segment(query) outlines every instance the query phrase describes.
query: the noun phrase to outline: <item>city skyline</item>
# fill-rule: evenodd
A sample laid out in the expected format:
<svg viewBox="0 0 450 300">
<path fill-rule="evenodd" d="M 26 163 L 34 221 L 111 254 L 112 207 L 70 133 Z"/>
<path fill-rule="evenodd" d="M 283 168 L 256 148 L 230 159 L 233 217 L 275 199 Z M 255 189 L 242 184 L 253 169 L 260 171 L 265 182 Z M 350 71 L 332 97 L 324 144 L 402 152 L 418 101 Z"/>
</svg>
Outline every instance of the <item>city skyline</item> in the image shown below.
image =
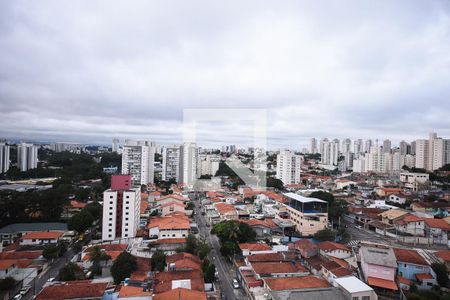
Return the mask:
<svg viewBox="0 0 450 300">
<path fill-rule="evenodd" d="M 268 111 L 268 148 L 287 148 L 300 149 L 307 146 L 310 137 L 391 139 L 394 144 L 403 139 L 409 141 L 427 136 L 428 132 L 439 132 L 441 136 L 450 136 L 449 103 L 450 90 L 448 66 L 450 49 L 450 5 L 444 1 L 395 3 L 385 0 L 374 4 L 351 1 L 346 5 L 316 2 L 312 4 L 285 2 L 275 7 L 267 2 L 214 4 L 201 2 L 185 3 L 169 6 L 139 2 L 132 6 L 123 2 L 113 6 L 100 2 L 85 5 L 70 3 L 63 7 L 52 2 L 27 3 L 15 1 L 1 3 L 0 44 L 3 53 L 0 64 L 0 137 L 7 138 L 58 141 L 72 140 L 82 143 L 109 143 L 113 138 L 148 139 L 163 143 L 181 142 L 183 108 L 262 108 Z M 229 123 L 205 126 L 198 132 L 210 143 L 247 144 L 246 125 Z"/>
</svg>

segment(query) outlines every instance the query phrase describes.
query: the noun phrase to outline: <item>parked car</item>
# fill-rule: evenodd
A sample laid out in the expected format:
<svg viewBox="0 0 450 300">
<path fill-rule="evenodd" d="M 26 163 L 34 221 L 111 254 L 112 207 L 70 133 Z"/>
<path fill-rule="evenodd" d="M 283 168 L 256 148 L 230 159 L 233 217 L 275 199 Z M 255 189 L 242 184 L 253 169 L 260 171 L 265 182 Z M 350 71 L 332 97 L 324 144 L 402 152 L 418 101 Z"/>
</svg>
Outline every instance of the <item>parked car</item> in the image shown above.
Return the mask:
<svg viewBox="0 0 450 300">
<path fill-rule="evenodd" d="M 23 297 L 20 293 L 16 295 L 11 299 L 15 300 L 19 300 L 23 298 Z"/>
<path fill-rule="evenodd" d="M 53 282 L 57 279 L 54 277 L 52 277 L 48 279 L 47 282 Z"/>
<path fill-rule="evenodd" d="M 239 288 L 239 284 L 236 278 L 234 278 L 233 281 L 233 288 L 238 289 Z"/>
<path fill-rule="evenodd" d="M 19 293 L 24 296 L 25 295 L 26 295 L 31 288 L 31 286 L 30 285 L 26 285 L 24 286 L 23 286 L 21 290 L 20 289 Z"/>
</svg>

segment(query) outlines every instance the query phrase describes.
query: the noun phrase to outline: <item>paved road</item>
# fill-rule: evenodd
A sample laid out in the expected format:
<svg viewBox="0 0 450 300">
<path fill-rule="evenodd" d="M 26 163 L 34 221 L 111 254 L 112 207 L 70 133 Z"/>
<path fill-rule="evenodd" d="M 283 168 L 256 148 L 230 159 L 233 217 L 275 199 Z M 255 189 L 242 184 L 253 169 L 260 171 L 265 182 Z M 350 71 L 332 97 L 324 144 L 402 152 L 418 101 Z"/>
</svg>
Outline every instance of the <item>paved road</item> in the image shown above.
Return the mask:
<svg viewBox="0 0 450 300">
<path fill-rule="evenodd" d="M 206 227 L 206 221 L 205 217 L 201 215 L 200 206 L 200 201 L 195 201 L 196 206 L 195 209 L 195 220 L 198 226 L 200 236 L 210 245 L 211 250 L 208 257 L 215 265 L 219 276 L 219 282 L 221 290 L 225 295 L 227 300 L 248 299 L 248 297 L 243 292 L 242 288 L 234 289 L 232 285 L 232 279 L 236 277 L 235 272 L 231 263 L 225 260 L 220 253 L 220 245 L 217 237 L 210 234 L 210 227 Z"/>
<path fill-rule="evenodd" d="M 42 288 L 49 278 L 55 277 L 58 275 L 59 271 L 74 255 L 73 249 L 69 249 L 63 256 L 54 261 L 52 265 L 36 277 L 35 281 L 30 290 L 23 299 L 27 300 L 32 298 L 32 297 L 40 292 Z"/>
</svg>

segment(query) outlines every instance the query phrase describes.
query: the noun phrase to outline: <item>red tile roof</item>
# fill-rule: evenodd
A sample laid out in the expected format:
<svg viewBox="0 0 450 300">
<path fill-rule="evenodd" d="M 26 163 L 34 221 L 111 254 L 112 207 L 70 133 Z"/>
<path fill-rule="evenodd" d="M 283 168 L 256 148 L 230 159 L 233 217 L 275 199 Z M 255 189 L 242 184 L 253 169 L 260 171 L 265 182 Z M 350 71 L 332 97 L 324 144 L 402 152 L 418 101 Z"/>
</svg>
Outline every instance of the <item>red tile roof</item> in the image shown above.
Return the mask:
<svg viewBox="0 0 450 300">
<path fill-rule="evenodd" d="M 262 243 L 240 243 L 239 246 L 241 250 L 258 251 L 268 251 L 273 249 L 267 244 L 263 243 Z"/>
<path fill-rule="evenodd" d="M 441 219 L 439 219 L 425 218 L 424 220 L 426 225 L 429 227 L 434 228 L 438 228 L 446 231 L 450 231 L 450 224 L 448 224 L 445 220 Z"/>
<path fill-rule="evenodd" d="M 316 249 L 317 247 L 317 245 L 316 245 L 309 240 L 307 239 L 301 239 L 303 240 L 299 240 L 293 243 L 292 244 L 294 248 L 294 249 L 301 250 L 305 250 Z"/>
<path fill-rule="evenodd" d="M 28 240 L 33 239 L 42 240 L 55 239 L 59 239 L 63 234 L 63 232 L 53 232 L 55 231 L 50 232 L 39 231 L 35 232 L 31 232 L 27 234 L 26 234 L 19 239 L 24 240 Z"/>
<path fill-rule="evenodd" d="M 260 274 L 261 275 L 265 274 L 288 273 L 307 272 L 307 269 L 300 265 L 295 265 L 290 262 L 261 262 L 259 263 L 253 263 L 251 264 L 256 274 Z"/>
<path fill-rule="evenodd" d="M 70 206 L 73 208 L 82 209 L 86 207 L 86 203 L 74 200 L 71 200 L 70 202 Z"/>
<path fill-rule="evenodd" d="M 368 277 L 368 283 L 369 285 L 387 289 L 392 290 L 398 290 L 398 288 L 395 282 L 394 281 L 378 278 L 372 277 Z"/>
<path fill-rule="evenodd" d="M 37 295 L 36 300 L 56 300 L 67 299 L 90 298 L 99 298 L 103 296 L 104 292 L 108 285 L 108 283 L 93 283 L 88 280 L 82 280 L 80 281 L 72 281 L 63 283 L 59 283 L 46 287 Z"/>
<path fill-rule="evenodd" d="M 260 226 L 268 228 L 277 228 L 278 226 L 274 223 L 272 219 L 259 220 L 257 219 L 250 219 L 248 220 L 242 220 L 241 222 L 247 223 L 248 225 L 252 227 L 256 226 Z"/>
<path fill-rule="evenodd" d="M 401 276 L 397 276 L 397 281 L 402 284 L 410 286 L 412 286 L 413 283 L 408 279 L 406 278 Z"/>
<path fill-rule="evenodd" d="M 428 265 L 428 264 L 424 258 L 415 250 L 410 249 L 406 249 L 394 248 L 394 252 L 397 260 L 398 262 L 415 264 L 418 265 Z"/>
<path fill-rule="evenodd" d="M 328 252 L 328 251 L 341 250 L 350 252 L 352 250 L 346 246 L 342 244 L 334 242 L 329 241 L 325 241 L 317 244 L 318 248 L 323 251 Z"/>
<path fill-rule="evenodd" d="M 177 288 L 154 296 L 152 300 L 206 300 L 206 295 L 204 291 L 188 290 L 190 289 L 181 288 Z"/>
<path fill-rule="evenodd" d="M 416 274 L 415 275 L 416 279 L 420 281 L 425 280 L 430 280 L 434 279 L 432 275 L 427 273 L 418 273 Z"/>
<path fill-rule="evenodd" d="M 36 259 L 42 256 L 42 250 L 39 250 L 35 251 L 24 251 L 4 252 L 0 252 L 0 259 Z"/>
<path fill-rule="evenodd" d="M 3 259 L 5 260 L 0 260 L 0 270 L 6 270 L 15 265 L 16 265 L 16 260 L 14 259 Z"/>
<path fill-rule="evenodd" d="M 450 262 L 450 250 L 440 250 L 435 253 L 436 256 L 440 258 L 446 262 Z"/>
<path fill-rule="evenodd" d="M 254 262 L 281 262 L 285 260 L 282 254 L 277 252 L 275 253 L 261 253 L 253 254 L 247 257 L 248 261 L 253 263 Z"/>
<path fill-rule="evenodd" d="M 328 282 L 324 279 L 313 276 L 303 276 L 301 277 L 294 277 L 274 278 L 270 278 L 264 279 L 267 286 L 272 290 L 280 290 L 301 289 L 307 289 L 322 288 L 329 287 Z"/>
<path fill-rule="evenodd" d="M 176 200 L 183 201 L 183 203 L 186 199 L 182 196 L 177 194 L 171 194 L 163 196 L 162 196 L 158 198 L 154 199 L 158 202 L 159 202 L 166 199 L 172 198 Z"/>
<path fill-rule="evenodd" d="M 150 228 L 159 227 L 159 230 L 164 230 L 183 229 L 187 230 L 190 229 L 190 223 L 188 217 L 183 214 L 171 214 L 166 216 L 160 217 L 151 217 L 147 226 L 150 230 Z"/>
<path fill-rule="evenodd" d="M 172 289 L 172 281 L 177 280 L 191 280 L 191 290 L 204 291 L 204 282 L 203 277 L 200 271 L 196 270 L 191 270 L 187 271 L 183 270 L 179 270 L 175 271 L 154 273 L 154 284 L 153 289 L 154 293 L 161 293 L 166 292 Z"/>
<path fill-rule="evenodd" d="M 181 244 L 186 242 L 186 238 L 163 238 L 165 239 L 160 239 L 153 241 L 149 242 L 152 244 L 156 245 L 171 244 Z"/>
<path fill-rule="evenodd" d="M 152 295 L 152 293 L 147 291 L 146 293 L 145 290 L 144 292 L 143 287 L 129 286 L 122 286 L 120 289 L 119 294 L 119 298 L 134 297 L 147 297 Z"/>
<path fill-rule="evenodd" d="M 223 215 L 231 212 L 237 212 L 235 207 L 233 205 L 226 203 L 219 202 L 221 203 L 215 203 L 215 207 L 219 214 Z"/>
<path fill-rule="evenodd" d="M 347 269 L 343 267 L 339 267 L 339 268 L 331 270 L 329 271 L 332 273 L 337 277 L 342 277 L 349 276 L 353 275 L 353 273 Z"/>
</svg>

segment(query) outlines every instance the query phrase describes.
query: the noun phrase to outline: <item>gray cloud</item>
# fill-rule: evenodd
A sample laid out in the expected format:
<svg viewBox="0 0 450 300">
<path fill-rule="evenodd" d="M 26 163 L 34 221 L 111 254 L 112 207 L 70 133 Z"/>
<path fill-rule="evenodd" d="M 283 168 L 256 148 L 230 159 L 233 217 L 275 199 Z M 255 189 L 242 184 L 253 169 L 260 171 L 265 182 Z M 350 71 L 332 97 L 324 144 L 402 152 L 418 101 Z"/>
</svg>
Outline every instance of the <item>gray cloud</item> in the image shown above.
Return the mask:
<svg viewBox="0 0 450 300">
<path fill-rule="evenodd" d="M 450 4 L 446 1 L 387 1 L 317 1 L 313 3 L 254 1 L 243 2 L 177 1 L 114 1 L 38 1 L 2 1 L 0 7 L 0 136 L 31 139 L 66 140 L 85 142 L 108 142 L 113 137 L 150 138 L 162 143 L 181 141 L 183 108 L 267 108 L 269 117 L 269 146 L 302 147 L 308 137 L 390 138 L 394 141 L 424 137 L 432 130 L 450 137 Z M 202 129 L 199 135 L 204 142 L 245 143 L 248 139 L 248 129 L 238 124 L 215 126 L 211 124 Z"/>
</svg>

